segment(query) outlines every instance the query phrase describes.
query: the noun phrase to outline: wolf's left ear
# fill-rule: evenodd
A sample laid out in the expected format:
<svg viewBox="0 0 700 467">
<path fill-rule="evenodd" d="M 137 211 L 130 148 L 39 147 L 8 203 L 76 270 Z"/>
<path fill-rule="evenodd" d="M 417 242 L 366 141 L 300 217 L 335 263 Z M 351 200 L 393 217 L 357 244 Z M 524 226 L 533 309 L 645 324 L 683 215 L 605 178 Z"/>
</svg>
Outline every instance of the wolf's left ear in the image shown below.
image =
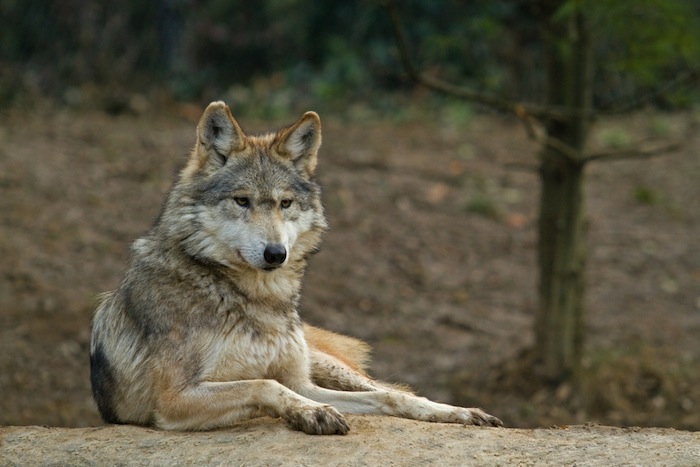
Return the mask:
<svg viewBox="0 0 700 467">
<path fill-rule="evenodd" d="M 317 156 L 319 148 L 321 144 L 321 125 L 319 116 L 315 112 L 309 111 L 304 114 L 296 123 L 284 130 L 278 135 L 277 140 L 276 149 L 281 155 L 289 157 L 292 162 L 304 173 L 308 176 L 312 176 L 317 164 Z"/>
<path fill-rule="evenodd" d="M 245 135 L 231 114 L 229 107 L 223 101 L 216 101 L 207 106 L 197 126 L 197 148 L 196 152 L 199 158 L 200 167 L 209 162 L 218 166 L 223 166 L 231 153 L 242 148 L 245 144 Z"/>
</svg>

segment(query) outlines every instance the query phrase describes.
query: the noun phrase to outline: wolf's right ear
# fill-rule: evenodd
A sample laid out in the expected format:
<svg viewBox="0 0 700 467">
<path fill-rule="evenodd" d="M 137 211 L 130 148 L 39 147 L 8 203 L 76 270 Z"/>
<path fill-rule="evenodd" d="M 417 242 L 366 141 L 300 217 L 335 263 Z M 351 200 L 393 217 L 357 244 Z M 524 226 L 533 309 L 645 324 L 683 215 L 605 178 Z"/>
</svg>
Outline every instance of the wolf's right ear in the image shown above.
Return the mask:
<svg viewBox="0 0 700 467">
<path fill-rule="evenodd" d="M 229 107 L 223 101 L 217 101 L 209 104 L 205 110 L 197 126 L 197 146 L 194 153 L 198 160 L 199 169 L 206 164 L 214 164 L 216 168 L 225 165 L 227 159 L 232 152 L 241 149 L 245 146 L 245 135 L 231 114 Z"/>
</svg>

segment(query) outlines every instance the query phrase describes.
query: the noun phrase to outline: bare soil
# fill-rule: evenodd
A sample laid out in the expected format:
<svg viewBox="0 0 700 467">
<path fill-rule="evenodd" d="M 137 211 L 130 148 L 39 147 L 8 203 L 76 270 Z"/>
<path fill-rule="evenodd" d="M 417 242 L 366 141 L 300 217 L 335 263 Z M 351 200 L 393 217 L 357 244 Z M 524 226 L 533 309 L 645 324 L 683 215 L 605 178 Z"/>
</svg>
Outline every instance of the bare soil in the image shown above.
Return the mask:
<svg viewBox="0 0 700 467">
<path fill-rule="evenodd" d="M 97 465 L 134 466 L 168 465 L 173 466 L 241 465 L 250 466 L 423 466 L 427 465 L 456 466 L 512 465 L 517 466 L 629 466 L 640 465 L 695 466 L 700 455 L 700 433 L 663 428 L 625 428 L 591 425 L 528 429 L 505 429 L 436 424 L 387 417 L 349 416 L 351 431 L 345 436 L 311 436 L 289 429 L 278 420 L 258 419 L 224 430 L 199 433 L 166 432 L 139 427 L 118 425 L 83 428 L 31 427 L 0 427 L 0 456 L 3 466 L 50 465 L 93 466 Z"/>
<path fill-rule="evenodd" d="M 544 426 L 588 422 L 700 429 L 700 208 L 700 137 L 693 133 L 679 152 L 652 159 L 601 163 L 590 166 L 586 191 L 588 271 L 585 373 L 580 394 L 567 385 L 554 388 L 533 387 L 520 357 L 533 341 L 532 324 L 536 303 L 536 229 L 538 192 L 536 148 L 514 120 L 482 115 L 461 126 L 441 118 L 397 122 L 374 119 L 345 121 L 323 114 L 324 136 L 319 172 L 331 227 L 321 253 L 312 258 L 305 283 L 302 314 L 311 323 L 367 340 L 375 348 L 372 374 L 383 379 L 408 383 L 423 395 L 451 403 L 480 406 L 512 426 Z M 90 394 L 87 351 L 90 318 L 97 294 L 116 287 L 126 262 L 128 245 L 149 227 L 174 176 L 193 143 L 200 107 L 174 106 L 137 115 L 111 116 L 101 112 L 49 109 L 42 111 L 7 110 L 0 121 L 0 425 L 40 425 L 82 427 L 102 424 Z M 660 141 L 676 139 L 697 115 L 644 113 L 621 119 L 598 122 L 591 146 L 607 150 L 650 135 Z M 256 122 L 237 115 L 242 127 L 256 132 L 289 122 Z"/>
</svg>

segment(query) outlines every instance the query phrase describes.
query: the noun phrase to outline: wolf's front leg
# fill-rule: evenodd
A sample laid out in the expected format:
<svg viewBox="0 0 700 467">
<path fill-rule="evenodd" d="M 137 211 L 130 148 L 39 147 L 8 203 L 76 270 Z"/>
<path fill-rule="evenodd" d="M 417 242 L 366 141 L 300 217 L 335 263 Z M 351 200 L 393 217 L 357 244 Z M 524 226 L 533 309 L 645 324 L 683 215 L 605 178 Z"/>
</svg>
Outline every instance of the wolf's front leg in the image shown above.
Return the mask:
<svg viewBox="0 0 700 467">
<path fill-rule="evenodd" d="M 164 391 L 159 399 L 155 422 L 159 428 L 171 430 L 206 430 L 231 426 L 238 422 L 266 415 L 281 417 L 293 428 L 309 434 L 346 434 L 350 429 L 344 418 L 335 408 L 303 397 L 273 380 L 247 380 L 231 382 L 203 382 L 194 387 L 179 391 Z"/>
</svg>

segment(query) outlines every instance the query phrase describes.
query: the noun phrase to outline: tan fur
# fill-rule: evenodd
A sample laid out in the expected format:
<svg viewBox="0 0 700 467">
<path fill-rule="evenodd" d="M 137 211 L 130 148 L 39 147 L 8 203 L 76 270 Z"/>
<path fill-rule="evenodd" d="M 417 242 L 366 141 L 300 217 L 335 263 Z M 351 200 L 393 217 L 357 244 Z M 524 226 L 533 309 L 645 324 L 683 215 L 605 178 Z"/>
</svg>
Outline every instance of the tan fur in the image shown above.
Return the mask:
<svg viewBox="0 0 700 467">
<path fill-rule="evenodd" d="M 364 371 L 369 363 L 371 350 L 370 346 L 364 342 L 354 338 L 337 334 L 332 332 L 305 324 L 304 327 L 305 338 L 310 348 L 326 354 L 337 359 L 342 362 L 354 371 L 365 375 Z"/>
<path fill-rule="evenodd" d="M 369 361 L 369 346 L 361 341 L 303 324 L 296 309 L 307 258 L 315 251 L 327 226 L 314 176 L 321 139 L 320 118 L 309 111 L 294 124 L 276 133 L 259 136 L 246 136 L 222 101 L 208 105 L 197 127 L 197 139 L 189 159 L 165 201 L 161 215 L 148 234 L 134 242 L 129 267 L 116 291 L 104 295 L 93 317 L 90 351 L 93 395 L 106 422 L 153 425 L 163 429 L 204 430 L 230 426 L 244 420 L 265 415 L 282 418 L 293 428 L 312 434 L 346 434 L 350 428 L 340 412 L 390 415 L 427 421 L 498 426 L 500 421 L 480 410 L 455 407 L 418 397 L 404 389 L 371 379 L 364 370 Z"/>
</svg>

